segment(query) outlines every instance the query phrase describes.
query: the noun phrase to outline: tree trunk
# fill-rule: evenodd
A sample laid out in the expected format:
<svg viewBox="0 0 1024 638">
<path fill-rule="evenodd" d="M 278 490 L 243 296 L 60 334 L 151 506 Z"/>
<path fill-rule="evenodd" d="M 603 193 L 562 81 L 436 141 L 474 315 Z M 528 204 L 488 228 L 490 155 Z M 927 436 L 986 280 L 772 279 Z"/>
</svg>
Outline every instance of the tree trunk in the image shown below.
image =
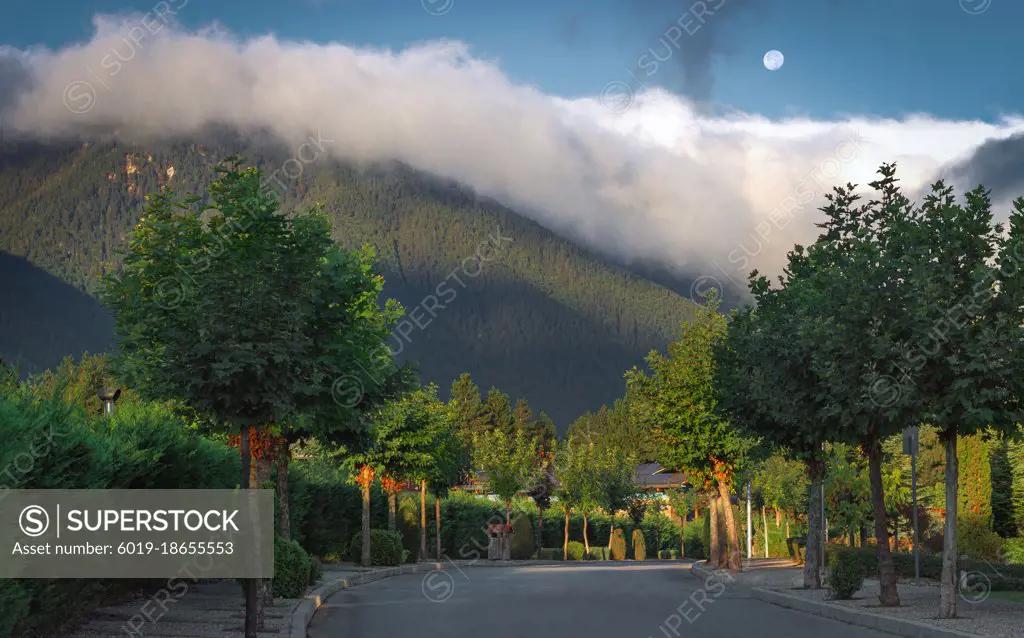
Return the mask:
<svg viewBox="0 0 1024 638">
<path fill-rule="evenodd" d="M 860 528 L 860 546 L 864 548 L 867 544 L 867 531 L 866 527 L 862 524 Z"/>
<path fill-rule="evenodd" d="M 612 517 L 610 526 L 608 543 L 607 547 L 610 553 L 612 545 L 613 535 L 615 527 L 614 518 Z"/>
<path fill-rule="evenodd" d="M 362 487 L 362 523 L 361 562 L 362 566 L 369 567 L 371 563 L 370 521 L 370 492 L 371 484 L 366 481 Z"/>
<path fill-rule="evenodd" d="M 397 518 L 396 514 L 397 510 L 397 492 L 389 492 L 388 497 L 388 529 L 391 531 L 397 531 Z"/>
<path fill-rule="evenodd" d="M 276 486 L 278 509 L 278 536 L 283 539 L 288 540 L 292 538 L 290 521 L 289 490 L 288 475 L 290 456 L 290 447 L 286 437 L 281 437 L 276 450 L 275 457 L 277 469 Z"/>
<path fill-rule="evenodd" d="M 898 515 L 893 517 L 894 539 L 894 551 L 899 552 L 899 520 Z"/>
<path fill-rule="evenodd" d="M 540 557 L 540 551 L 543 547 L 543 516 L 544 510 L 538 507 L 538 516 L 535 539 L 534 546 L 536 557 L 538 560 Z"/>
<path fill-rule="evenodd" d="M 435 495 L 435 528 L 436 540 L 437 560 L 440 561 L 442 556 L 441 545 L 441 507 L 440 498 Z"/>
<path fill-rule="evenodd" d="M 727 568 L 731 571 L 740 571 L 742 563 L 741 551 L 738 534 L 738 529 L 731 503 L 729 485 L 723 480 L 719 480 L 718 483 L 719 492 L 724 503 L 725 521 L 729 547 L 728 551 Z"/>
<path fill-rule="evenodd" d="M 428 559 L 427 552 L 426 521 L 426 480 L 421 481 L 420 526 L 420 560 L 424 561 Z"/>
<path fill-rule="evenodd" d="M 810 480 L 808 496 L 808 529 L 805 546 L 805 557 L 803 575 L 803 588 L 808 589 L 821 589 L 821 576 L 819 568 L 821 547 L 822 540 L 821 535 L 822 530 L 821 511 L 822 504 L 821 497 L 823 463 L 818 460 L 808 460 L 807 469 Z"/>
<path fill-rule="evenodd" d="M 786 536 L 788 539 L 791 535 L 790 528 L 790 521 L 788 515 L 785 518 L 786 532 Z"/>
<path fill-rule="evenodd" d="M 876 438 L 872 437 L 866 446 L 868 454 L 871 497 L 874 517 L 880 586 L 879 599 L 882 606 L 900 606 L 900 601 L 897 586 L 897 578 L 893 563 L 889 544 L 887 516 L 885 506 L 881 472 L 882 452 L 879 442 Z"/>
<path fill-rule="evenodd" d="M 709 500 L 709 521 L 710 525 L 709 542 L 709 552 L 708 565 L 717 569 L 720 565 L 720 544 L 718 522 L 719 518 L 718 513 L 718 498 L 712 494 Z"/>
<path fill-rule="evenodd" d="M 587 533 L 588 529 L 588 516 L 584 511 L 583 518 L 583 533 L 585 549 L 585 559 L 589 558 L 589 542 Z"/>
<path fill-rule="evenodd" d="M 763 505 L 761 508 L 762 517 L 762 521 L 764 529 L 764 540 L 765 544 L 764 549 L 764 558 L 769 558 L 769 540 L 768 527 L 766 515 L 766 510 Z M 788 520 L 787 525 L 788 527 Z"/>
<path fill-rule="evenodd" d="M 775 524 L 777 529 L 781 527 L 781 511 L 777 508 L 774 509 L 775 519 Z"/>
<path fill-rule="evenodd" d="M 945 491 L 946 509 L 940 591 L 939 618 L 956 618 L 957 572 L 957 536 L 958 480 L 957 439 L 956 427 L 944 432 L 946 450 Z"/>
<path fill-rule="evenodd" d="M 685 551 L 685 528 L 686 516 L 684 515 L 680 517 L 681 544 L 681 548 L 680 555 L 683 560 L 686 556 Z"/>
<path fill-rule="evenodd" d="M 255 579 L 244 579 L 242 583 L 245 599 L 244 638 L 258 638 L 258 609 L 260 603 Z M 241 489 L 250 489 L 252 482 L 252 465 L 250 440 L 251 426 L 245 425 L 240 428 L 240 454 L 241 464 L 240 485 Z"/>
<path fill-rule="evenodd" d="M 261 488 L 266 484 L 270 482 L 273 468 L 271 459 L 264 455 L 262 458 L 258 458 L 256 463 L 257 471 L 257 478 L 256 487 Z"/>
<path fill-rule="evenodd" d="M 563 560 L 567 562 L 568 558 L 567 550 L 569 539 L 569 535 L 570 513 L 568 509 L 564 509 L 565 517 L 564 533 L 563 554 Z"/>
</svg>

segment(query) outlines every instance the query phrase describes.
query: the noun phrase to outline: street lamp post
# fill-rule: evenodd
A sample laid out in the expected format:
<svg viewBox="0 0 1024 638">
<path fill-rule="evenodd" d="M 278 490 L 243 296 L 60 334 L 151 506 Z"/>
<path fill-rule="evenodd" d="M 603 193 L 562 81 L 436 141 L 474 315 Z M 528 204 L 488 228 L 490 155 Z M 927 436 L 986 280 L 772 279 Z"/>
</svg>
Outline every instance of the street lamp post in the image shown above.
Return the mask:
<svg viewBox="0 0 1024 638">
<path fill-rule="evenodd" d="M 919 444 L 919 427 L 906 427 L 903 432 L 903 453 L 911 456 L 912 488 L 912 508 L 914 540 L 913 544 L 915 567 L 915 586 L 920 586 L 919 578 L 920 574 L 919 543 L 916 468 L 916 460 Z"/>
<path fill-rule="evenodd" d="M 121 388 L 103 387 L 97 391 L 97 395 L 104 405 L 104 414 L 108 417 L 112 415 L 114 411 L 114 405 L 121 393 Z"/>
</svg>

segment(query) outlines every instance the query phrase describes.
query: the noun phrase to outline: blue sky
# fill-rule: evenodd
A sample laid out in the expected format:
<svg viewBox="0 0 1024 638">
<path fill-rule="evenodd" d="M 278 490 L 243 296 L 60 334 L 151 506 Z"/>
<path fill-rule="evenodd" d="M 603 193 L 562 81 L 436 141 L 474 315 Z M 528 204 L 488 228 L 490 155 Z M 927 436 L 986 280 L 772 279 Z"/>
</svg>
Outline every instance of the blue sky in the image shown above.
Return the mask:
<svg viewBox="0 0 1024 638">
<path fill-rule="evenodd" d="M 707 98 L 717 105 L 770 116 L 805 115 L 817 118 L 838 117 L 851 113 L 893 117 L 922 111 L 944 118 L 993 120 L 1024 105 L 1024 87 L 1011 72 L 1024 57 L 1024 42 L 1017 31 L 1024 20 L 1024 2 L 1012 0 L 755 0 L 706 0 L 707 7 L 722 6 L 689 34 L 681 34 L 685 45 L 710 43 L 712 86 Z M 672 23 L 695 24 L 691 0 L 435 0 L 434 9 L 452 3 L 445 15 L 431 15 L 419 0 L 298 0 L 291 2 L 260 0 L 189 0 L 177 15 L 189 29 L 218 21 L 241 37 L 271 33 L 281 38 L 401 48 L 420 41 L 445 38 L 467 41 L 476 55 L 495 60 L 514 81 L 535 85 L 546 93 L 568 97 L 596 95 L 611 81 L 663 86 L 678 94 L 691 93 L 681 63 L 694 53 L 660 41 Z M 4 3 L 0 9 L 0 43 L 24 49 L 39 44 L 54 48 L 91 39 L 93 14 L 153 10 L 154 0 L 42 0 Z M 780 49 L 786 56 L 785 66 L 775 73 L 763 69 L 761 58 L 768 49 Z M 638 58 L 653 51 L 668 59 L 648 78 L 638 66 Z"/>
</svg>

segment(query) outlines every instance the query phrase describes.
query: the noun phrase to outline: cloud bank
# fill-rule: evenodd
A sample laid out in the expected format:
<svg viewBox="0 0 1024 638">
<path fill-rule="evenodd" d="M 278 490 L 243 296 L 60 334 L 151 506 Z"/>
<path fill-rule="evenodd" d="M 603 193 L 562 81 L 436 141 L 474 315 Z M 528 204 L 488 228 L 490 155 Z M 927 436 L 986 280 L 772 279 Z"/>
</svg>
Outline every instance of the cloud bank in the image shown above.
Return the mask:
<svg viewBox="0 0 1024 638">
<path fill-rule="evenodd" d="M 397 51 L 278 40 L 271 36 L 241 40 L 215 28 L 190 33 L 175 25 L 172 0 L 168 12 L 128 17 L 97 17 L 92 40 L 57 50 L 0 50 L 0 106 L 5 128 L 41 138 L 58 138 L 110 126 L 123 136 L 188 136 L 218 123 L 244 130 L 270 130 L 288 144 L 319 134 L 333 142 L 325 147 L 341 160 L 360 162 L 399 160 L 415 168 L 460 181 L 519 210 L 553 230 L 624 261 L 656 263 L 680 275 L 743 283 L 751 267 L 777 273 L 793 243 L 813 241 L 824 195 L 837 183 L 871 181 L 880 162 L 897 161 L 904 184 L 917 190 L 943 171 L 955 180 L 983 180 L 985 169 L 974 167 L 973 158 L 979 148 L 1004 150 L 1015 135 L 1024 135 L 1024 118 L 1009 117 L 995 124 L 973 121 L 939 121 L 922 114 L 895 120 L 856 116 L 834 121 L 802 119 L 771 120 L 753 114 L 704 115 L 690 102 L 664 90 L 567 100 L 513 82 L 496 64 L 476 57 L 460 42 L 432 42 Z"/>
</svg>

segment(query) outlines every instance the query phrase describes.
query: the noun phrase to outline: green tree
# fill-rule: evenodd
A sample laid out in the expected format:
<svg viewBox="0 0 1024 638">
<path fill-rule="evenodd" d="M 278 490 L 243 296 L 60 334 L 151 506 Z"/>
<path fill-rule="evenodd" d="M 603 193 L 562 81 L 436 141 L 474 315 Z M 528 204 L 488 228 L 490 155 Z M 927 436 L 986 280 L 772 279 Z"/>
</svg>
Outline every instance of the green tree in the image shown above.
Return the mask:
<svg viewBox="0 0 1024 638">
<path fill-rule="evenodd" d="M 487 411 L 479 389 L 468 373 L 462 373 L 458 379 L 454 381 L 451 387 L 451 398 L 449 406 L 452 411 L 457 424 L 467 441 L 471 441 L 473 437 L 486 429 Z"/>
<path fill-rule="evenodd" d="M 569 540 L 569 523 L 571 512 L 578 511 L 584 516 L 584 543 L 589 554 L 589 542 L 587 536 L 587 516 L 594 504 L 592 500 L 594 480 L 594 464 L 595 448 L 593 442 L 577 437 L 572 437 L 559 447 L 555 465 L 555 474 L 559 487 L 558 497 L 560 506 L 565 516 L 563 554 L 563 559 L 568 560 L 567 548 Z"/>
<path fill-rule="evenodd" d="M 430 419 L 429 437 L 431 452 L 426 474 L 429 487 L 435 498 L 435 539 L 437 560 L 442 560 L 441 539 L 441 499 L 447 496 L 450 489 L 463 483 L 470 468 L 470 447 L 461 434 L 458 422 L 454 417 L 450 406 L 445 405 L 436 398 L 436 390 L 431 386 L 431 400 L 428 404 Z"/>
<path fill-rule="evenodd" d="M 120 345 L 114 362 L 128 382 L 153 399 L 179 399 L 195 409 L 215 415 L 216 421 L 241 429 L 242 488 L 249 488 L 250 430 L 312 409 L 335 416 L 318 422 L 323 433 L 360 429 L 359 407 L 371 397 L 339 402 L 332 391 L 337 381 L 364 365 L 373 367 L 372 353 L 382 344 L 399 309 L 391 302 L 382 313 L 377 301 L 384 281 L 372 271 L 372 254 L 342 251 L 332 242 L 328 220 L 318 211 L 289 217 L 281 213 L 274 193 L 262 184 L 259 170 L 242 167 L 239 158 L 229 158 L 218 179 L 209 186 L 208 214 L 202 214 L 196 197 L 181 201 L 169 189 L 152 196 L 124 254 L 121 271 L 105 279 L 104 300 L 114 312 Z M 245 635 L 254 638 L 263 616 L 256 585 L 247 581 Z"/>
<path fill-rule="evenodd" d="M 912 217 L 905 240 L 910 249 L 901 253 L 899 275 L 913 291 L 904 310 L 909 332 L 898 353 L 904 387 L 921 421 L 936 426 L 946 447 L 946 514 L 939 616 L 945 619 L 956 615 L 957 513 L 960 505 L 957 444 L 960 435 L 971 435 L 988 430 L 1012 432 L 1022 418 L 1021 356 L 1017 349 L 1006 346 L 1024 341 L 1024 283 L 1020 261 L 1024 253 L 1024 199 L 1016 200 L 1007 228 L 993 222 L 989 193 L 980 187 L 966 194 L 963 204 L 957 202 L 951 188 L 939 181 Z M 880 187 L 889 201 L 904 201 L 895 183 L 893 166 L 882 166 Z"/>
<path fill-rule="evenodd" d="M 831 385 L 813 366 L 816 344 L 805 337 L 812 322 L 816 321 L 814 313 L 816 292 L 811 285 L 812 266 L 802 248 L 798 246 L 788 254 L 788 265 L 778 287 L 772 287 L 768 279 L 754 271 L 750 276 L 750 289 L 757 307 L 748 306 L 731 316 L 726 339 L 716 350 L 718 364 L 716 380 L 723 406 L 736 424 L 753 436 L 760 437 L 762 447 L 778 450 L 785 456 L 804 463 L 807 480 L 803 482 L 808 523 L 803 580 L 804 588 L 821 588 L 822 506 L 823 448 L 826 438 L 840 435 L 841 423 L 832 411 Z"/>
<path fill-rule="evenodd" d="M 627 373 L 627 391 L 633 416 L 642 420 L 664 445 L 658 461 L 664 466 L 683 469 L 701 484 L 714 485 L 722 506 L 729 548 L 728 556 L 721 566 L 736 571 L 742 567 L 737 526 L 731 505 L 733 475 L 751 444 L 731 423 L 719 405 L 719 394 L 715 386 L 716 365 L 714 351 L 726 334 L 726 318 L 718 312 L 719 299 L 713 292 L 694 315 L 693 320 L 683 326 L 681 339 L 669 345 L 667 356 L 653 351 L 647 358 L 650 375 L 635 368 Z"/>
<path fill-rule="evenodd" d="M 492 387 L 488 392 L 485 403 L 485 429 L 490 430 L 501 430 L 509 440 L 515 438 L 515 431 L 513 411 L 508 394 L 501 392 L 497 387 Z"/>
<path fill-rule="evenodd" d="M 511 437 L 502 429 L 495 429 L 477 436 L 473 443 L 473 467 L 485 474 L 487 488 L 505 504 L 506 525 L 510 524 L 510 509 L 512 500 L 520 492 L 528 489 L 537 483 L 539 469 L 536 456 L 537 442 L 520 432 Z"/>
</svg>

